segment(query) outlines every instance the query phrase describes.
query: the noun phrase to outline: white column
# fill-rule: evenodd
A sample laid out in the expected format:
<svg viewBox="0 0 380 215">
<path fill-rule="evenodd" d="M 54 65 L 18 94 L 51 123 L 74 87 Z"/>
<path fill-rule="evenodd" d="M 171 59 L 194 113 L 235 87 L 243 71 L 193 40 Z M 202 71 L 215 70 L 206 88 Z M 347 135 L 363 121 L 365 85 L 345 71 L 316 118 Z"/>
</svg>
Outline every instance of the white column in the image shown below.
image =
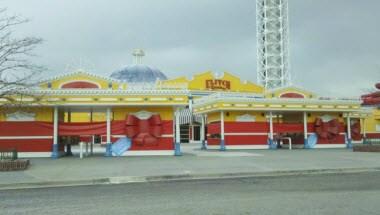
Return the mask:
<svg viewBox="0 0 380 215">
<path fill-rule="evenodd" d="M 201 121 L 200 136 L 201 141 L 205 141 L 205 119 L 203 115 L 202 114 Z"/>
<path fill-rule="evenodd" d="M 304 144 L 306 145 L 308 137 L 308 133 L 307 122 L 307 113 L 305 112 L 303 113 L 304 129 Z"/>
<path fill-rule="evenodd" d="M 54 107 L 54 115 L 53 119 L 54 117 L 53 126 L 54 126 L 53 129 L 53 143 L 54 145 L 58 144 L 58 125 L 59 121 L 58 116 L 58 107 Z"/>
<path fill-rule="evenodd" d="M 220 114 L 220 125 L 221 129 L 220 127 L 221 136 L 220 149 L 221 151 L 225 151 L 226 150 L 225 143 L 225 135 L 224 120 L 224 111 L 221 111 Z"/>
<path fill-rule="evenodd" d="M 351 127 L 351 120 L 349 115 L 347 115 L 347 142 L 346 147 L 348 148 L 352 148 L 352 142 Z"/>
<path fill-rule="evenodd" d="M 53 120 L 53 141 L 52 152 L 51 156 L 53 159 L 57 159 L 59 157 L 58 142 L 58 128 L 59 122 L 58 111 L 58 107 L 54 107 Z"/>
<path fill-rule="evenodd" d="M 206 144 L 205 135 L 206 137 L 205 132 L 205 125 L 206 121 L 205 119 L 205 115 L 201 115 L 201 120 L 200 135 L 201 145 L 201 149 L 203 150 L 207 149 Z"/>
<path fill-rule="evenodd" d="M 107 122 L 106 127 L 107 127 L 106 130 L 106 142 L 107 144 L 111 143 L 111 109 L 109 106 L 106 111 L 106 124 Z"/>
<path fill-rule="evenodd" d="M 177 110 L 175 116 L 175 122 L 176 130 L 175 128 L 176 134 L 175 133 L 176 138 L 176 143 L 180 143 L 180 124 L 179 120 L 180 118 L 179 114 L 179 110 Z"/>
<path fill-rule="evenodd" d="M 180 156 L 182 155 L 180 147 L 180 140 L 181 142 L 180 135 L 180 114 L 179 109 L 176 109 L 175 114 L 175 136 L 174 151 L 174 155 L 176 156 Z"/>
<path fill-rule="evenodd" d="M 107 107 L 106 112 L 106 151 L 105 156 L 107 157 L 111 157 L 112 155 L 112 151 L 111 134 L 111 107 Z"/>
<path fill-rule="evenodd" d="M 363 129 L 363 137 L 366 138 L 366 118 L 364 118 L 362 119 L 363 123 L 363 127 L 362 125 Z"/>
<path fill-rule="evenodd" d="M 177 142 L 176 141 L 176 111 L 177 110 L 173 109 L 173 118 L 172 122 L 173 121 L 172 125 L 173 133 L 173 143 Z"/>
<path fill-rule="evenodd" d="M 220 124 L 221 128 L 221 139 L 224 140 L 225 138 L 225 133 L 224 129 L 225 131 L 224 126 L 224 111 L 222 111 L 220 112 L 221 122 L 221 126 Z"/>
<path fill-rule="evenodd" d="M 273 135 L 273 114 L 271 111 L 269 115 L 270 130 L 270 138 L 273 142 L 274 133 Z"/>
<path fill-rule="evenodd" d="M 269 134 L 269 149 L 276 149 L 277 147 L 275 143 L 274 142 L 274 136 L 273 121 L 273 113 L 271 112 L 269 112 L 269 131 L 270 129 Z"/>
<path fill-rule="evenodd" d="M 189 100 L 188 105 L 189 108 L 192 112 L 192 108 L 193 100 L 192 96 L 189 96 Z"/>
<path fill-rule="evenodd" d="M 80 148 L 80 159 L 83 159 L 83 144 L 82 140 L 79 144 Z"/>
<path fill-rule="evenodd" d="M 351 120 L 349 116 L 347 116 L 347 136 L 348 140 L 351 140 L 352 136 L 351 138 Z"/>
</svg>

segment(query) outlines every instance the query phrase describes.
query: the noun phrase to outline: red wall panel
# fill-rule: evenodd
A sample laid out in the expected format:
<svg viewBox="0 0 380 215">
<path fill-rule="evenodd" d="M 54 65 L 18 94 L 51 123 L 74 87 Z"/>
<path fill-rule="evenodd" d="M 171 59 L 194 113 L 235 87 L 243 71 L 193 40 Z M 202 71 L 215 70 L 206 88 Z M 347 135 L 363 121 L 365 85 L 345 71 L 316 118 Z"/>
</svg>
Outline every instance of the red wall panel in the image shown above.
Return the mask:
<svg viewBox="0 0 380 215">
<path fill-rule="evenodd" d="M 255 136 L 245 136 L 247 135 L 241 136 L 237 136 L 233 135 L 235 136 L 225 136 L 225 144 L 228 145 L 266 145 L 268 140 L 268 136 L 257 135 Z"/>
<path fill-rule="evenodd" d="M 269 122 L 225 122 L 225 133 L 269 133 Z M 268 135 L 225 135 L 225 145 L 248 145 L 263 144 L 267 144 Z M 304 130 L 304 126 L 303 123 L 274 123 L 274 133 L 294 133 L 303 134 Z M 344 135 L 339 135 L 332 141 L 325 140 L 320 138 L 318 140 L 318 144 L 344 144 L 345 140 Z M 212 123 L 208 125 L 208 134 L 220 134 L 220 123 Z M 220 139 L 216 138 L 212 138 L 208 137 L 208 145 L 220 145 Z M 308 132 L 315 132 L 314 123 L 307 123 Z M 294 139 L 293 144 L 303 144 L 303 136 Z M 345 127 L 344 123 L 340 123 L 339 130 L 341 133 L 345 132 Z"/>
<path fill-rule="evenodd" d="M 344 144 L 345 142 L 345 135 L 341 135 L 337 136 L 334 140 L 330 140 L 318 138 L 318 143 L 316 144 Z"/>
<path fill-rule="evenodd" d="M 0 140 L 0 148 L 3 149 L 15 149 L 19 152 L 51 152 L 52 150 L 53 139 L 33 139 L 27 140 L 29 139 L 25 139 L 21 140 Z"/>
<path fill-rule="evenodd" d="M 380 138 L 380 133 L 368 133 L 366 134 L 367 138 Z"/>
<path fill-rule="evenodd" d="M 94 122 L 90 123 L 59 123 L 59 135 L 63 136 L 68 135 L 66 136 L 75 135 L 105 135 L 106 133 L 106 122 Z M 111 124 L 111 133 L 114 135 L 125 135 L 126 133 L 126 125 L 124 120 L 119 120 L 117 121 L 112 121 Z M 162 134 L 172 134 L 173 132 L 173 124 L 172 120 L 165 120 L 163 121 L 162 122 Z"/>
<path fill-rule="evenodd" d="M 210 145 L 219 145 L 220 143 L 220 139 L 216 138 L 207 138 L 207 144 Z"/>
<path fill-rule="evenodd" d="M 225 133 L 265 133 L 269 132 L 269 124 L 265 122 L 225 122 L 224 125 L 225 129 Z M 220 134 L 220 129 L 219 132 Z"/>
<path fill-rule="evenodd" d="M 42 122 L 35 121 L 31 122 L 0 122 L 0 136 L 52 136 L 53 134 L 53 124 L 48 122 Z"/>
<path fill-rule="evenodd" d="M 80 135 L 99 135 L 106 134 L 106 122 L 102 122 L 82 123 L 72 123 L 74 122 L 69 123 L 65 123 L 61 122 L 60 124 L 59 122 L 59 128 L 58 128 L 60 137 L 61 136 Z"/>
<path fill-rule="evenodd" d="M 132 148 L 131 146 L 130 150 L 137 150 L 135 151 L 142 150 L 174 150 L 174 147 L 173 138 L 169 137 L 170 138 L 164 138 L 162 137 L 158 139 L 158 143 L 154 145 L 148 146 L 147 145 L 143 146 L 139 146 L 135 145 L 132 143 Z"/>
<path fill-rule="evenodd" d="M 74 82 L 67 83 L 61 86 L 62 89 L 98 89 L 99 87 L 99 86 L 93 83 L 88 82 L 84 81 L 72 81 Z"/>
<path fill-rule="evenodd" d="M 207 130 L 208 134 L 220 134 L 220 123 L 211 123 L 207 125 Z"/>
<path fill-rule="evenodd" d="M 163 120 L 162 123 L 162 134 L 173 134 L 173 121 L 171 120 Z"/>
</svg>

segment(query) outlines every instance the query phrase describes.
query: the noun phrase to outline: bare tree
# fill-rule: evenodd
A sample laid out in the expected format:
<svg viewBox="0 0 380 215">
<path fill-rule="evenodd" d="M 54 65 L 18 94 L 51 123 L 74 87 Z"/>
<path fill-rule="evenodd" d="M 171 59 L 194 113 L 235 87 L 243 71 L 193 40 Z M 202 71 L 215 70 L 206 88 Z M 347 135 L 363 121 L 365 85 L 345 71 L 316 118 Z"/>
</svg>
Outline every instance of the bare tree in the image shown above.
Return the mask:
<svg viewBox="0 0 380 215">
<path fill-rule="evenodd" d="M 36 46 L 42 43 L 42 39 L 35 37 L 25 37 L 19 38 L 14 35 L 15 26 L 16 27 L 29 21 L 16 15 L 8 16 L 5 9 L 0 9 L 0 100 L 7 100 L 7 102 L 0 106 L 4 108 L 5 105 L 17 105 L 22 103 L 22 99 L 15 99 L 15 97 L 21 98 L 27 96 L 34 96 L 30 93 L 36 84 L 36 77 L 43 71 L 43 67 L 33 64 L 29 59 L 34 56 L 32 52 Z"/>
</svg>

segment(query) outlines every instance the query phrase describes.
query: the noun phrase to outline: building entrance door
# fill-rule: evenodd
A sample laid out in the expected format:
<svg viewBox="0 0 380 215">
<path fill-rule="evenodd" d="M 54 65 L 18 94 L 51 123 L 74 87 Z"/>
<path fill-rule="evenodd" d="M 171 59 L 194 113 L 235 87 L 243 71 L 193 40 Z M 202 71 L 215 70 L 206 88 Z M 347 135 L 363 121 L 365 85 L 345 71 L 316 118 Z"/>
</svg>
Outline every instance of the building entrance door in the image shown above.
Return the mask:
<svg viewBox="0 0 380 215">
<path fill-rule="evenodd" d="M 200 142 L 200 126 L 198 125 L 194 125 L 193 128 L 193 141 L 196 142 Z"/>
</svg>

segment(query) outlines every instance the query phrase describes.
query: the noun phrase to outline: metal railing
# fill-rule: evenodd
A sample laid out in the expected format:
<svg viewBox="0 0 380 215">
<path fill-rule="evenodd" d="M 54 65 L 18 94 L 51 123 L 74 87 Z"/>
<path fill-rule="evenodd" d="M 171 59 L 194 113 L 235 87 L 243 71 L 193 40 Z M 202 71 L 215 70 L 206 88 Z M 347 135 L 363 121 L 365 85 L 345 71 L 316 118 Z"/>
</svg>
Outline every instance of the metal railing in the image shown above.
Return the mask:
<svg viewBox="0 0 380 215">
<path fill-rule="evenodd" d="M 7 149 L 9 150 L 0 149 L 0 160 L 17 160 L 18 158 L 18 154 L 16 149 Z"/>
<path fill-rule="evenodd" d="M 380 146 L 380 138 L 366 138 L 363 140 L 363 144 L 368 144 L 372 145 L 375 144 L 379 144 Z"/>
</svg>

